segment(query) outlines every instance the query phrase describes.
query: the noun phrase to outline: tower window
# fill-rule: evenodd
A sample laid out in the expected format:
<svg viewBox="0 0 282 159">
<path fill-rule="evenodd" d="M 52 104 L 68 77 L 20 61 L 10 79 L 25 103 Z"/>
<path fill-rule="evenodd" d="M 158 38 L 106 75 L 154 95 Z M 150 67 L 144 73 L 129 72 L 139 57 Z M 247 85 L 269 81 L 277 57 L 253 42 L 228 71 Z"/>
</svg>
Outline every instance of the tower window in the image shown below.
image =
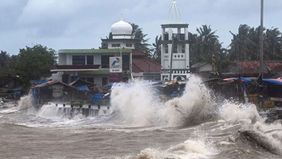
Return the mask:
<svg viewBox="0 0 282 159">
<path fill-rule="evenodd" d="M 164 45 L 165 53 L 168 53 L 168 45 L 166 44 Z"/>
<path fill-rule="evenodd" d="M 173 44 L 173 53 L 178 53 L 177 47 L 176 43 L 174 46 Z"/>
<path fill-rule="evenodd" d="M 184 52 L 185 54 L 185 44 L 183 44 L 181 48 L 183 54 Z"/>
<path fill-rule="evenodd" d="M 164 33 L 163 37 L 164 35 L 164 40 L 169 40 L 169 34 L 168 33 Z"/>
</svg>

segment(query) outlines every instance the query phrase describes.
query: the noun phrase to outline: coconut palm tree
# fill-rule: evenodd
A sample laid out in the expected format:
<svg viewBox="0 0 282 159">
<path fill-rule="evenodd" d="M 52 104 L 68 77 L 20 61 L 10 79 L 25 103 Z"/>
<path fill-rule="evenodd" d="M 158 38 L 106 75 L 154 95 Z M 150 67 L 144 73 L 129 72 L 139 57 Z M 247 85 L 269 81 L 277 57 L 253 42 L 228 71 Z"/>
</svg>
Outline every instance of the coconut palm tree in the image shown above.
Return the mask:
<svg viewBox="0 0 282 159">
<path fill-rule="evenodd" d="M 282 51 L 282 35 L 278 28 L 273 28 L 271 29 L 267 29 L 265 33 L 265 37 L 264 48 L 265 58 L 269 60 L 281 60 L 282 58 L 281 49 Z"/>
<path fill-rule="evenodd" d="M 151 53 L 152 49 L 150 49 L 150 46 L 152 46 L 148 43 L 149 39 L 147 38 L 147 34 L 144 34 L 142 30 L 142 28 L 141 28 L 137 25 L 133 23 L 130 25 L 132 25 L 134 38 L 136 40 L 135 45 L 135 50 L 145 53 L 145 54 L 147 57 L 151 57 Z"/>
<path fill-rule="evenodd" d="M 210 26 L 204 25 L 200 26 L 202 27 L 196 29 L 198 33 L 199 34 L 197 38 L 198 52 L 198 60 L 201 62 L 205 62 L 212 63 L 212 59 L 213 55 L 216 59 L 217 58 L 221 48 L 221 45 L 218 39 L 218 37 L 215 33 L 217 32 L 215 31 L 213 31 Z"/>
<path fill-rule="evenodd" d="M 153 49 L 153 58 L 157 63 L 161 63 L 161 45 L 160 40 L 161 42 L 161 37 L 157 36 L 155 38 L 155 43 L 152 44 L 154 48 Z"/>
</svg>

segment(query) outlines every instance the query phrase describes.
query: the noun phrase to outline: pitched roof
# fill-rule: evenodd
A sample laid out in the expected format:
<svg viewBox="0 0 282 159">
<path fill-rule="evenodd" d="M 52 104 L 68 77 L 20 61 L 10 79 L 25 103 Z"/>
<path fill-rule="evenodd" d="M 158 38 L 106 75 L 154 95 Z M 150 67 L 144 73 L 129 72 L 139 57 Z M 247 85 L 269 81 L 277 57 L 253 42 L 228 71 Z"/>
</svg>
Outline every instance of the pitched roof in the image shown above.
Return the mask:
<svg viewBox="0 0 282 159">
<path fill-rule="evenodd" d="M 239 66 L 240 70 L 240 72 L 245 73 L 252 73 L 259 72 L 260 65 L 259 61 L 242 61 L 244 62 L 239 62 L 238 61 L 237 66 Z M 264 70 L 264 72 L 272 71 L 275 72 L 281 72 L 282 70 L 282 61 L 264 61 L 264 65 L 266 66 Z"/>
<path fill-rule="evenodd" d="M 62 85 L 66 87 L 69 87 L 75 89 L 75 88 L 64 83 L 59 81 L 54 81 L 53 80 L 40 84 L 36 85 L 32 88 L 41 88 L 51 86 L 57 84 Z"/>
<path fill-rule="evenodd" d="M 143 58 L 133 58 L 132 64 L 132 68 L 133 72 L 139 73 L 140 72 L 147 72 L 151 73 L 156 72 L 160 72 L 161 69 L 161 65 L 157 63 L 151 59 L 150 59 L 146 57 L 141 57 Z"/>
</svg>

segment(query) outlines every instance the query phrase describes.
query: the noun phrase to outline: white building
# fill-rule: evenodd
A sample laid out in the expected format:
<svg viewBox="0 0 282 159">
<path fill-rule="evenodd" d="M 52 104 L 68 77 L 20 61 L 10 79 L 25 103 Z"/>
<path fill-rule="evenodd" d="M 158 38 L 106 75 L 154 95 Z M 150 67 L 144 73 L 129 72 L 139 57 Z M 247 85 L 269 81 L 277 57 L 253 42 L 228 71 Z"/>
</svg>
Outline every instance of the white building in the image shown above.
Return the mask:
<svg viewBox="0 0 282 159">
<path fill-rule="evenodd" d="M 188 33 L 188 24 L 163 24 L 162 26 L 161 47 L 161 67 L 162 65 L 161 74 L 161 79 L 162 81 L 169 80 L 174 80 L 176 79 L 181 80 L 179 79 L 184 80 L 188 78 L 190 70 L 189 52 Z"/>
<path fill-rule="evenodd" d="M 144 53 L 136 52 L 135 47 L 135 43 L 139 41 L 134 38 L 132 25 L 122 20 L 112 24 L 111 29 L 110 35 L 107 39 L 102 39 L 102 47 L 99 49 L 63 49 L 59 50 L 59 59 L 58 64 L 51 71 L 54 75 L 53 77 L 57 79 L 66 83 L 69 83 L 79 78 L 80 79 L 93 83 L 97 85 L 105 85 L 109 83 L 114 82 L 126 81 L 130 79 L 135 75 L 141 78 L 146 79 L 158 79 L 160 75 L 160 66 L 152 62 L 152 60 L 148 59 L 144 56 Z M 114 57 L 120 59 L 121 67 L 115 70 L 122 70 L 114 73 L 113 71 L 111 61 Z"/>
<path fill-rule="evenodd" d="M 161 25 L 162 29 L 161 42 L 161 79 L 162 81 L 173 80 L 185 80 L 188 78 L 190 71 L 189 50 L 188 33 L 188 24 L 183 23 L 179 22 L 180 20 L 179 16 L 180 16 L 179 12 L 176 6 L 176 1 L 174 0 L 172 4 L 171 12 L 170 19 L 171 17 L 170 23 Z"/>
</svg>

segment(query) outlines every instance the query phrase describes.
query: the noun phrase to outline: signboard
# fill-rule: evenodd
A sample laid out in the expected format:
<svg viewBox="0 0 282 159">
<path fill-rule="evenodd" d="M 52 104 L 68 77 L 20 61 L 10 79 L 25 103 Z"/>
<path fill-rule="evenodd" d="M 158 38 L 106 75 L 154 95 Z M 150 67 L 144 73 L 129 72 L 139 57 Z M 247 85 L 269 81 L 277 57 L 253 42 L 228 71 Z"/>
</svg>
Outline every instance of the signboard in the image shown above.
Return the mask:
<svg viewBox="0 0 282 159">
<path fill-rule="evenodd" d="M 63 86 L 59 85 L 53 85 L 52 87 L 53 93 L 52 91 L 52 95 L 54 98 L 58 98 L 63 96 Z"/>
<path fill-rule="evenodd" d="M 122 57 L 110 57 L 109 62 L 110 60 L 110 72 L 113 73 L 121 73 L 122 71 Z"/>
</svg>

